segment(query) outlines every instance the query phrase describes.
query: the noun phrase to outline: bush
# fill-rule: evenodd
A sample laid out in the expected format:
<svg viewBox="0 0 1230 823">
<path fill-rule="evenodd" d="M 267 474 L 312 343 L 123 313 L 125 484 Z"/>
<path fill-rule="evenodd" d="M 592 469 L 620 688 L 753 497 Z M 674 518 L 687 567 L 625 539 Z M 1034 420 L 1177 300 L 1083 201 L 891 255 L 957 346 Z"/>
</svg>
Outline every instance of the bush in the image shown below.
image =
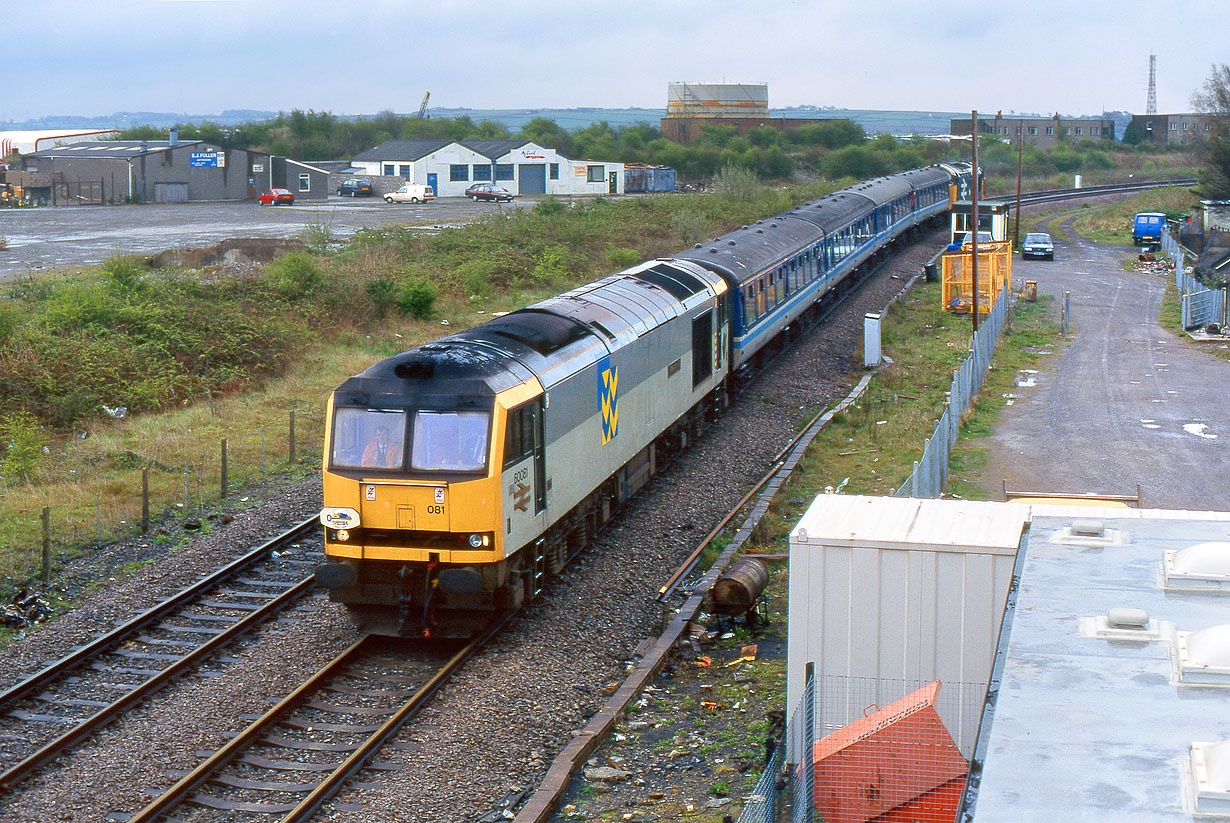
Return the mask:
<svg viewBox="0 0 1230 823">
<path fill-rule="evenodd" d="M 373 305 L 374 313 L 377 318 L 383 319 L 391 308 L 397 304 L 398 290 L 396 282 L 387 278 L 377 278 L 367 282 L 364 287 L 365 293 Z"/>
<path fill-rule="evenodd" d="M 4 450 L 4 456 L 0 463 L 0 474 L 7 478 L 27 482 L 32 480 L 38 462 L 48 442 L 47 436 L 35 418 L 27 412 L 20 411 L 12 414 L 0 421 L 0 445 Z"/>
<path fill-rule="evenodd" d="M 433 316 L 436 293 L 434 286 L 423 278 L 413 278 L 404 284 L 398 297 L 397 306 L 401 313 L 417 319 L 429 319 Z"/>
<path fill-rule="evenodd" d="M 608 246 L 605 255 L 606 260 L 615 268 L 621 270 L 629 268 L 642 261 L 643 257 L 636 249 Z"/>
<path fill-rule="evenodd" d="M 102 266 L 103 275 L 116 291 L 123 293 L 131 293 L 140 291 L 144 285 L 143 276 L 145 272 L 145 268 L 135 257 L 115 256 L 104 262 Z"/>
<path fill-rule="evenodd" d="M 534 209 L 535 214 L 545 216 L 551 216 L 563 213 L 566 209 L 565 204 L 552 195 L 548 195 L 539 200 Z"/>
<path fill-rule="evenodd" d="M 485 296 L 488 291 L 491 279 L 496 270 L 493 262 L 485 259 L 474 259 L 465 262 L 456 268 L 456 272 L 469 296 Z"/>
<path fill-rule="evenodd" d="M 714 188 L 718 194 L 734 200 L 749 201 L 756 199 L 761 192 L 763 187 L 755 172 L 748 169 L 728 164 L 722 168 L 714 178 Z"/>
<path fill-rule="evenodd" d="M 531 277 L 533 282 L 545 285 L 561 281 L 568 276 L 568 251 L 561 246 L 549 246 L 537 255 Z"/>
<path fill-rule="evenodd" d="M 304 299 L 317 291 L 326 283 L 326 276 L 314 259 L 306 252 L 292 252 L 279 258 L 265 267 L 265 274 L 274 289 L 282 296 L 292 300 Z"/>
</svg>

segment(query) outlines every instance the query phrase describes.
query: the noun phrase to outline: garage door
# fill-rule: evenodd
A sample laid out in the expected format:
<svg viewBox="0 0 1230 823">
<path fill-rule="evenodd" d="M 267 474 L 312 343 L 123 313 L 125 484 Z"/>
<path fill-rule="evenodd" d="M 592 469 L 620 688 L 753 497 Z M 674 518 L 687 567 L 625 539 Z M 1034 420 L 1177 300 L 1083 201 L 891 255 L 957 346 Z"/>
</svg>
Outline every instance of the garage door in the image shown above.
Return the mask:
<svg viewBox="0 0 1230 823">
<path fill-rule="evenodd" d="M 545 194 L 546 186 L 545 164 L 522 164 L 519 168 L 519 193 L 523 195 L 528 194 Z"/>
<path fill-rule="evenodd" d="M 158 182 L 154 184 L 154 202 L 159 203 L 186 202 L 188 198 L 186 183 L 166 183 Z"/>
</svg>

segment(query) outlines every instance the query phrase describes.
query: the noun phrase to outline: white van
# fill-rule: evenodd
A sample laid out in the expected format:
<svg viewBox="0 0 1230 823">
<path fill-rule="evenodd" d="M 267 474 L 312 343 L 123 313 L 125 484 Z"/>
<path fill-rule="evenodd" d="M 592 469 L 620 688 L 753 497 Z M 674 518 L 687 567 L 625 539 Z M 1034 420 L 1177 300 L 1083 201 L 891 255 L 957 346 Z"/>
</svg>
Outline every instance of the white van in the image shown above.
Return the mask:
<svg viewBox="0 0 1230 823">
<path fill-rule="evenodd" d="M 435 195 L 433 188 L 425 184 L 407 183 L 397 190 L 383 196 L 387 203 L 401 202 L 419 203 L 434 199 Z"/>
</svg>

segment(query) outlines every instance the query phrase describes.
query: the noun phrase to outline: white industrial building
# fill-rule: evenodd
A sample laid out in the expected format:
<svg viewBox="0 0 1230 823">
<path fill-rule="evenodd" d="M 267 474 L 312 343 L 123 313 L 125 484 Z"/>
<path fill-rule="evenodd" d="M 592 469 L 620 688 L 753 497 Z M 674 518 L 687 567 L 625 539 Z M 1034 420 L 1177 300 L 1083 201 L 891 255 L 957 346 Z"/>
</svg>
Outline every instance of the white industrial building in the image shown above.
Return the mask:
<svg viewBox="0 0 1230 823">
<path fill-rule="evenodd" d="M 574 161 L 551 149 L 526 140 L 394 140 L 355 155 L 351 162 L 357 173 L 374 178 L 397 178 L 410 182 L 431 185 L 439 197 L 463 196 L 466 189 L 475 183 L 492 182 L 518 195 L 596 195 L 624 193 L 624 163 Z"/>
</svg>

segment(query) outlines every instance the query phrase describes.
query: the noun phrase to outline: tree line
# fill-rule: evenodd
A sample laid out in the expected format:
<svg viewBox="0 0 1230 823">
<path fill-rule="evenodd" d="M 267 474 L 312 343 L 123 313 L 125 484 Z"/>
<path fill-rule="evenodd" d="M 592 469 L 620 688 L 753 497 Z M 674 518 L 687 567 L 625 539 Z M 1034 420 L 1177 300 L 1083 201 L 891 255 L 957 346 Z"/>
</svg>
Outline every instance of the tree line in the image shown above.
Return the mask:
<svg viewBox="0 0 1230 823">
<path fill-rule="evenodd" d="M 751 171 L 763 180 L 782 180 L 796 175 L 834 180 L 864 179 L 947 160 L 968 159 L 968 146 L 917 136 L 867 135 L 859 124 L 843 118 L 781 131 L 766 125 L 740 134 L 734 126 L 715 123 L 702 126 L 698 138 L 687 144 L 667 139 L 656 124 L 644 123 L 615 127 L 604 121 L 569 131 L 548 118 L 536 118 L 514 131 L 493 120 L 475 121 L 469 117 L 423 118 L 385 111 L 371 117 L 343 118 L 330 113 L 298 110 L 231 128 L 208 122 L 176 125 L 180 139 L 198 139 L 228 147 L 259 151 L 306 161 L 345 160 L 390 140 L 437 139 L 442 140 L 527 139 L 572 158 L 668 166 L 677 170 L 680 181 L 709 182 L 720 169 L 731 167 Z M 1115 156 L 1158 150 L 1101 140 L 1074 140 L 1064 134 L 1053 149 L 1025 148 L 1022 166 L 1026 178 L 1043 178 L 1074 173 L 1093 174 L 1140 166 Z M 981 161 L 990 174 L 1016 178 L 1017 147 L 993 136 L 980 138 Z M 1226 104 L 1217 91 L 1228 82 L 1216 69 L 1200 102 L 1211 108 Z M 168 131 L 144 125 L 121 132 L 117 140 L 166 139 Z M 1230 143 L 1224 136 L 1214 147 Z M 1217 153 L 1208 157 L 1217 168 Z"/>
</svg>

